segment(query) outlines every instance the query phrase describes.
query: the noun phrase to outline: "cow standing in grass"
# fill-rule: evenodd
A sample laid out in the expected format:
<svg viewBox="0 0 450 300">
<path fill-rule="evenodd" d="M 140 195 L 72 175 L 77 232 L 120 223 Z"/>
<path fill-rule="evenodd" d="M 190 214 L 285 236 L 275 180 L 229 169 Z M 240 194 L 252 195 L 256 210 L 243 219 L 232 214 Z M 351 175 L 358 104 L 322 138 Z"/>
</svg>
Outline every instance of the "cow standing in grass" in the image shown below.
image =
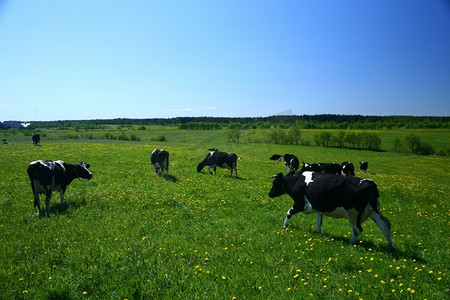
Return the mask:
<svg viewBox="0 0 450 300">
<path fill-rule="evenodd" d="M 52 192 L 56 191 L 60 192 L 60 203 L 64 203 L 64 194 L 68 185 L 76 178 L 91 179 L 93 175 L 88 169 L 91 165 L 81 162 L 75 165 L 67 163 L 60 160 L 54 161 L 46 160 L 48 161 L 38 160 L 30 163 L 28 167 L 27 172 L 31 182 L 31 186 L 34 196 L 34 208 L 38 208 L 40 214 L 41 209 L 39 194 L 46 194 L 46 208 L 47 216 L 49 216 L 49 207 L 52 196 Z"/>
<path fill-rule="evenodd" d="M 368 162 L 366 161 L 361 161 L 360 163 L 359 161 L 360 167 L 360 172 L 366 173 L 368 168 Z"/>
<path fill-rule="evenodd" d="M 355 178 L 349 178 L 332 174 L 313 172 L 305 172 L 299 176 L 285 176 L 281 173 L 275 175 L 272 187 L 268 197 L 274 198 L 282 195 L 286 193 L 293 199 L 294 205 L 288 210 L 286 218 L 284 222 L 284 228 L 288 227 L 290 219 L 293 215 L 302 212 L 305 214 L 315 213 L 336 218 L 346 218 L 349 222 L 353 232 L 350 243 L 355 244 L 359 235 L 363 230 L 360 224 L 370 217 L 374 221 L 384 234 L 387 240 L 389 248 L 393 250 L 392 242 L 390 232 L 390 221 L 381 214 L 379 206 L 379 193 L 376 185 L 372 180 Z M 319 232 L 321 232 L 321 224 L 317 223 Z"/>
<path fill-rule="evenodd" d="M 168 178 L 169 174 L 169 154 L 170 153 L 165 150 L 159 149 L 154 149 L 151 155 L 151 163 L 155 173 L 155 176 L 159 174 L 164 175 L 164 171 L 166 171 L 166 175 Z"/>
<path fill-rule="evenodd" d="M 32 137 L 32 144 L 36 145 L 36 146 L 40 144 L 40 135 L 38 134 L 34 134 Z"/>
<path fill-rule="evenodd" d="M 282 156 L 278 154 L 274 154 L 268 159 L 273 160 L 280 162 L 281 160 L 281 158 L 283 158 L 285 163 L 285 170 L 289 170 L 290 171 L 289 174 L 293 174 L 298 171 L 300 163 L 299 164 L 299 160 L 295 155 L 291 154 L 285 154 Z"/>
<path fill-rule="evenodd" d="M 237 172 L 237 162 L 238 158 L 237 154 L 218 151 L 211 151 L 206 157 L 203 161 L 199 162 L 197 166 L 197 172 L 201 172 L 202 169 L 206 166 L 208 166 L 208 172 L 212 175 L 211 168 L 213 168 L 214 172 L 214 176 L 216 173 L 216 167 L 225 168 L 230 170 L 230 176 L 233 177 L 233 171 L 234 169 L 236 179 L 238 177 Z"/>
<path fill-rule="evenodd" d="M 354 167 L 353 163 L 349 162 L 342 162 L 341 164 L 342 172 L 341 170 L 341 175 L 347 177 L 354 177 L 355 175 Z"/>
</svg>

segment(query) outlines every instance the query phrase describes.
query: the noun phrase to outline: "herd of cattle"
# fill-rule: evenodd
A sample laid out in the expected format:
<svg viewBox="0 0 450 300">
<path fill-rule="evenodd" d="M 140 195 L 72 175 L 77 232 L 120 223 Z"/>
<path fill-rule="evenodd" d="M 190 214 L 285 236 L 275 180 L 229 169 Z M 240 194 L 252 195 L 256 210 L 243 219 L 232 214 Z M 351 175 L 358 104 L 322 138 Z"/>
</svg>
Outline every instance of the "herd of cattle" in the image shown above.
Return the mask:
<svg viewBox="0 0 450 300">
<path fill-rule="evenodd" d="M 298 158 L 291 154 L 280 155 L 274 154 L 270 159 L 280 162 L 283 157 L 285 164 L 285 169 L 290 171 L 285 175 L 279 173 L 273 176 L 274 180 L 268 196 L 272 198 L 287 194 L 293 199 L 294 203 L 287 213 L 283 228 L 288 228 L 290 218 L 301 211 L 305 214 L 316 213 L 316 223 L 320 234 L 323 215 L 336 218 L 346 218 L 350 223 L 352 230 L 351 244 L 355 244 L 359 235 L 363 230 L 360 224 L 370 217 L 382 231 L 386 238 L 389 248 L 393 250 L 393 246 L 390 234 L 390 221 L 380 213 L 379 194 L 376 183 L 369 179 L 362 179 L 355 177 L 354 166 L 349 162 L 344 162 L 340 165 L 335 163 L 311 163 L 304 162 L 300 165 Z M 82 162 L 74 165 L 61 161 L 48 161 L 38 160 L 30 163 L 27 170 L 34 196 L 34 208 L 41 212 L 39 194 L 46 194 L 46 213 L 49 215 L 49 206 L 53 191 L 60 191 L 60 202 L 63 203 L 66 187 L 76 178 L 91 179 L 93 175 L 88 169 L 90 165 Z M 205 158 L 197 166 L 197 172 L 201 172 L 206 165 L 210 174 L 216 173 L 216 167 L 229 169 L 231 178 L 234 172 L 237 178 L 237 161 L 241 159 L 234 153 L 222 152 L 215 148 L 211 148 Z M 169 152 L 161 149 L 155 149 L 151 154 L 151 163 L 156 175 L 164 175 L 169 176 Z M 368 166 L 367 162 L 360 162 L 360 172 L 366 172 Z"/>
</svg>

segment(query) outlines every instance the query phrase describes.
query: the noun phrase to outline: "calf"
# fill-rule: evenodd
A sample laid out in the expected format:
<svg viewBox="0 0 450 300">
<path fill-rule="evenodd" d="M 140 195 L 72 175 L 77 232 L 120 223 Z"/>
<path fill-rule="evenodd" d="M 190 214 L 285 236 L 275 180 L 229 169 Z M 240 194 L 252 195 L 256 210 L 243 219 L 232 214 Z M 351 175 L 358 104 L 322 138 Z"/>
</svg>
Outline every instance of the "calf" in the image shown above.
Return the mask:
<svg viewBox="0 0 450 300">
<path fill-rule="evenodd" d="M 359 235 L 363 230 L 361 225 L 368 217 L 372 218 L 385 236 L 389 247 L 393 250 L 392 242 L 390 232 L 390 221 L 382 215 L 379 208 L 379 193 L 376 185 L 372 180 L 364 179 L 342 177 L 338 175 L 324 173 L 310 172 L 305 172 L 299 176 L 284 176 L 280 173 L 274 176 L 274 181 L 268 196 L 272 198 L 280 196 L 286 193 L 293 199 L 294 204 L 288 211 L 284 224 L 284 228 L 287 228 L 291 217 L 298 212 L 302 212 L 306 214 L 315 213 L 336 218 L 347 218 L 352 228 L 353 233 L 349 243 L 355 244 Z M 320 233 L 321 225 L 318 221 L 317 225 Z"/>
<path fill-rule="evenodd" d="M 316 163 L 310 164 L 306 162 L 302 162 L 302 169 L 301 167 L 300 173 L 307 171 L 317 172 L 333 174 L 340 175 L 342 171 L 342 166 L 336 163 Z"/>
<path fill-rule="evenodd" d="M 62 204 L 64 200 L 64 194 L 68 185 L 76 178 L 91 179 L 93 175 L 88 169 L 91 165 L 81 162 L 75 165 L 66 163 L 60 160 L 56 161 L 49 161 L 38 160 L 30 163 L 28 167 L 27 172 L 31 182 L 31 186 L 34 197 L 34 208 L 38 208 L 40 214 L 41 211 L 39 194 L 46 194 L 46 208 L 47 216 L 49 216 L 49 206 L 53 191 L 57 191 L 60 192 L 60 203 Z"/>
<path fill-rule="evenodd" d="M 342 170 L 341 173 L 342 176 L 350 177 L 354 177 L 355 175 L 354 169 L 354 165 L 350 162 L 342 162 L 341 165 Z"/>
<path fill-rule="evenodd" d="M 368 162 L 366 161 L 361 161 L 360 163 L 359 161 L 360 167 L 360 172 L 366 173 L 368 168 Z"/>
<path fill-rule="evenodd" d="M 151 155 L 151 163 L 155 173 L 157 176 L 160 172 L 162 176 L 163 175 L 165 170 L 167 178 L 169 175 L 169 154 L 170 153 L 165 150 L 159 149 L 154 149 Z"/>
<path fill-rule="evenodd" d="M 215 169 L 214 170 L 214 174 L 216 174 L 216 167 L 226 168 L 230 170 L 231 174 L 230 175 L 232 178 L 234 169 L 235 173 L 235 177 L 238 178 L 237 171 L 237 162 L 238 158 L 236 154 L 232 153 L 223 152 L 217 151 L 211 151 L 206 157 L 203 161 L 199 162 L 197 168 L 197 172 L 201 172 L 202 169 L 206 166 L 208 166 L 208 172 L 212 175 L 211 168 Z"/>
</svg>

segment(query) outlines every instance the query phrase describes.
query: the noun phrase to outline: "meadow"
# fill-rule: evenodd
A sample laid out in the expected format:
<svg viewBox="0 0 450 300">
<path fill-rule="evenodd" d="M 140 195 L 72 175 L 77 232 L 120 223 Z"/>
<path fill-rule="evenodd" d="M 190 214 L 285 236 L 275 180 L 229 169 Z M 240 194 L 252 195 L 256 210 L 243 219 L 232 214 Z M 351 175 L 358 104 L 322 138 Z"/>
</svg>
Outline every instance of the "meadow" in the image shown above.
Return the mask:
<svg viewBox="0 0 450 300">
<path fill-rule="evenodd" d="M 41 146 L 32 146 L 28 138 L 12 137 L 10 144 L 0 146 L 0 299 L 174 299 L 277 299 L 281 298 L 344 299 L 444 299 L 450 296 L 448 269 L 450 264 L 449 215 L 449 158 L 307 146 L 288 146 L 248 142 L 228 143 L 223 131 L 182 131 L 156 126 L 143 131 L 127 128 L 120 129 L 143 136 L 140 142 L 88 139 L 59 139 L 59 132 L 48 132 Z M 268 195 L 272 182 L 271 175 L 284 171 L 284 166 L 268 159 L 274 153 L 293 153 L 302 160 L 313 162 L 369 161 L 368 174 L 356 175 L 372 179 L 379 185 L 381 211 L 391 222 L 395 253 L 389 252 L 385 238 L 374 222 L 369 220 L 362 224 L 364 230 L 355 246 L 349 245 L 351 230 L 347 220 L 324 218 L 323 233 L 318 235 L 314 215 L 293 215 L 289 229 L 282 228 L 285 215 L 293 202 L 287 195 L 271 200 Z M 49 217 L 34 214 L 32 193 L 26 171 L 29 162 L 39 159 L 59 159 L 72 163 L 83 161 L 91 163 L 92 180 L 76 180 L 67 188 L 65 204 L 60 204 L 58 193 L 53 194 Z M 206 168 L 198 174 L 195 167 L 206 155 L 211 146 L 243 156 L 238 163 L 238 179 L 230 178 L 228 170 L 218 169 L 215 176 L 209 175 Z M 170 180 L 154 175 L 150 162 L 150 152 L 157 147 L 170 151 Z M 154 141 L 162 133 L 168 138 L 166 142 Z M 448 139 L 448 131 L 435 140 Z"/>
</svg>

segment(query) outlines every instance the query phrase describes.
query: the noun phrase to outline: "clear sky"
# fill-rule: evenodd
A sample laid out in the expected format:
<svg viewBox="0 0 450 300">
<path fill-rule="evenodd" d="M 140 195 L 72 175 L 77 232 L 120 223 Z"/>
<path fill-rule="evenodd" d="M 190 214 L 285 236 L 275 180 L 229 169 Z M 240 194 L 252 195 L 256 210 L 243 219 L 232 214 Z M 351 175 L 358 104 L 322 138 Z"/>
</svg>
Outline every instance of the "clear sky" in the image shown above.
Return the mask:
<svg viewBox="0 0 450 300">
<path fill-rule="evenodd" d="M 159 1 L 144 0 L 120 1 L 0 0 L 0 121 L 12 120 L 29 121 L 125 118 L 169 118 L 182 116 L 257 117 L 287 112 L 298 115 L 331 114 L 445 116 L 450 116 L 450 0 L 388 0 L 366 1 L 357 0 L 279 1 L 251 0 Z"/>
</svg>

